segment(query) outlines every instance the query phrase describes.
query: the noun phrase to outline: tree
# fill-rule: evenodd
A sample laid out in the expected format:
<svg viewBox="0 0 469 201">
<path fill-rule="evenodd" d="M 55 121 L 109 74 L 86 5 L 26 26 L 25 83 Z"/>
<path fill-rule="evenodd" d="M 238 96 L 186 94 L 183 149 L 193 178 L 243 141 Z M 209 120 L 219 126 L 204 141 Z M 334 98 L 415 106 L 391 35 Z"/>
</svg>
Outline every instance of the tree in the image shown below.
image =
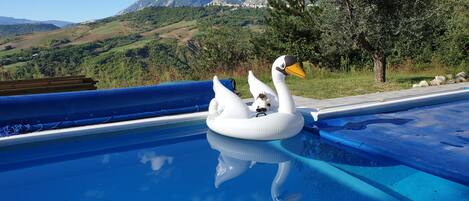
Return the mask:
<svg viewBox="0 0 469 201">
<path fill-rule="evenodd" d="M 242 28 L 220 27 L 208 27 L 202 29 L 201 33 L 191 41 L 189 47 L 194 52 L 199 63 L 196 68 L 204 68 L 199 70 L 207 72 L 216 70 L 227 71 L 233 70 L 244 62 L 253 57 L 253 46 L 250 40 L 252 34 L 248 29 Z"/>
<path fill-rule="evenodd" d="M 267 50 L 273 51 L 269 55 L 265 55 L 270 59 L 274 59 L 279 54 L 289 54 L 294 55 L 301 60 L 307 60 L 313 63 L 319 62 L 320 54 L 319 42 L 321 33 L 319 29 L 319 8 L 316 6 L 308 6 L 307 1 L 305 0 L 269 0 L 269 6 L 267 20 L 267 27 L 263 38 L 258 38 L 256 45 L 260 47 L 255 48 L 262 51 Z"/>
<path fill-rule="evenodd" d="M 409 39 L 421 34 L 427 20 L 433 17 L 433 13 L 429 11 L 434 7 L 432 0 L 330 0 L 328 1 L 321 1 L 324 19 L 322 23 L 326 35 L 333 36 L 343 41 L 345 45 L 352 45 L 352 48 L 358 48 L 369 54 L 373 61 L 376 82 L 385 82 L 386 78 L 386 70 L 387 58 L 398 41 Z"/>
<path fill-rule="evenodd" d="M 357 50 L 365 52 L 373 61 L 376 82 L 385 82 L 387 58 L 391 53 L 395 45 L 402 40 L 417 44 L 426 38 L 422 35 L 428 27 L 428 20 L 435 17 L 433 12 L 429 12 L 435 7 L 432 0 L 323 0 L 309 1 L 308 5 L 306 0 L 268 0 L 271 7 L 269 11 L 270 16 L 267 21 L 269 26 L 267 30 L 273 30 L 275 34 L 272 40 L 284 45 L 276 48 L 287 53 L 294 54 L 302 59 L 306 58 L 312 62 L 316 60 L 325 61 L 332 56 L 335 60 L 344 58 L 348 61 L 351 54 L 360 55 Z"/>
<path fill-rule="evenodd" d="M 444 62 L 449 65 L 465 65 L 469 64 L 469 11 L 468 13 L 469 5 L 469 0 L 449 0 L 441 2 L 438 6 L 438 19 L 444 21 L 440 24 L 443 24 L 442 36 L 438 43 L 438 49 L 439 55 Z"/>
<path fill-rule="evenodd" d="M 11 76 L 9 72 L 1 66 L 0 67 L 0 81 L 9 80 L 11 79 Z"/>
<path fill-rule="evenodd" d="M 14 47 L 10 45 L 6 45 L 4 48 L 5 51 L 9 50 L 14 49 Z"/>
</svg>

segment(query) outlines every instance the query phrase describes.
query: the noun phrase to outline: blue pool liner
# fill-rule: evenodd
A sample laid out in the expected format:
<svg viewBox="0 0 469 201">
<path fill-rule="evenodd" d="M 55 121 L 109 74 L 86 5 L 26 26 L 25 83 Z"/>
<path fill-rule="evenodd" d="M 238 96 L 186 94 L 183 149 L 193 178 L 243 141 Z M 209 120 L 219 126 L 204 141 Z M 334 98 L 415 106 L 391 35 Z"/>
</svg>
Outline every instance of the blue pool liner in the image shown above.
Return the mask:
<svg viewBox="0 0 469 201">
<path fill-rule="evenodd" d="M 214 96 L 212 81 L 189 81 L 191 82 L 173 83 L 153 86 L 124 88 L 104 90 L 58 93 L 42 94 L 0 97 L 0 137 L 8 136 L 31 132 L 97 124 L 114 122 L 169 115 L 206 111 L 210 101 Z M 234 92 L 235 88 L 234 80 L 221 80 L 222 84 Z"/>
<path fill-rule="evenodd" d="M 416 108 L 397 112 L 380 114 L 364 115 L 323 120 L 312 124 L 307 122 L 306 128 L 312 130 L 319 130 L 321 137 L 341 145 L 354 148 L 369 153 L 388 157 L 407 165 L 469 186 L 469 99 L 464 100 L 443 104 Z"/>
</svg>

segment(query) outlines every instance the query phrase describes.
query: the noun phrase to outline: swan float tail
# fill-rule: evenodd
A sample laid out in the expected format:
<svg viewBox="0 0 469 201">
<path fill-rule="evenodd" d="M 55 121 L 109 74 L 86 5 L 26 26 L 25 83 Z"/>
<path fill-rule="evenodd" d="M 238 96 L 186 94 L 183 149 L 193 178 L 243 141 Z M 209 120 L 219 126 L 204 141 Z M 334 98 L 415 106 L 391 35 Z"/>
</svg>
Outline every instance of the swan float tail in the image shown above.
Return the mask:
<svg viewBox="0 0 469 201">
<path fill-rule="evenodd" d="M 215 98 L 213 98 L 210 102 L 208 109 L 209 113 L 209 115 L 213 116 L 214 117 L 219 115 L 221 113 L 217 110 L 219 109 L 219 105 Z"/>
<path fill-rule="evenodd" d="M 214 76 L 213 81 L 213 89 L 215 93 L 215 100 L 212 100 L 209 107 L 209 111 L 213 112 L 213 114 L 217 114 L 221 117 L 226 118 L 245 119 L 249 118 L 250 113 L 248 108 L 240 98 L 234 93 L 225 87 L 219 80 L 217 76 Z M 214 111 L 216 107 L 216 112 Z"/>
</svg>

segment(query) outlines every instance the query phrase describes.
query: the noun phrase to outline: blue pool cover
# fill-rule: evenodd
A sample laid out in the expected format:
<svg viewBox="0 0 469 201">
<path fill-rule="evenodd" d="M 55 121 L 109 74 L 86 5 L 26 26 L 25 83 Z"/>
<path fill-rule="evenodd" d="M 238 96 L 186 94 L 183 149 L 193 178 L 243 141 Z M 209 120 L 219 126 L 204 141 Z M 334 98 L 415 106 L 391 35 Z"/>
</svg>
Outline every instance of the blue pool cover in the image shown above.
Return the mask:
<svg viewBox="0 0 469 201">
<path fill-rule="evenodd" d="M 0 97 L 0 137 L 14 135 L 28 132 L 71 127 L 113 122 L 175 114 L 187 113 L 203 111 L 207 110 L 210 100 L 214 97 L 214 93 L 212 89 L 212 81 L 190 81 L 192 82 L 174 83 L 154 86 L 125 88 L 105 90 L 59 93 Z M 221 83 L 231 90 L 234 90 L 234 82 L 231 80 L 222 80 Z"/>
<path fill-rule="evenodd" d="M 319 128 L 321 137 L 325 138 L 334 142 L 359 149 L 371 153 L 387 156 L 412 167 L 426 171 L 464 184 L 469 186 L 469 100 L 466 100 L 438 105 L 416 108 L 410 110 L 384 114 L 379 114 L 340 118 L 320 121 L 315 125 Z"/>
</svg>

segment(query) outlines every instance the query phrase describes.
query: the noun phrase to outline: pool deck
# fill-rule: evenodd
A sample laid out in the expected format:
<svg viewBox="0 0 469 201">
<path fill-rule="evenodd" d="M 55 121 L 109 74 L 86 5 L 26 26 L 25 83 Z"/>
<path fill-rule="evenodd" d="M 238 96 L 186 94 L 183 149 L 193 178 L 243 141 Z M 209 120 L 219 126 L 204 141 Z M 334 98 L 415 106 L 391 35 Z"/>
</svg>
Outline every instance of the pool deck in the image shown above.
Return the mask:
<svg viewBox="0 0 469 201">
<path fill-rule="evenodd" d="M 419 96 L 449 92 L 461 90 L 469 86 L 469 82 L 463 82 L 465 83 L 452 84 L 436 86 L 414 88 L 396 91 L 383 92 L 354 96 L 320 100 L 316 99 L 302 97 L 298 96 L 294 96 L 294 99 L 298 107 L 310 108 L 319 110 L 329 108 L 334 108 L 355 105 L 375 103 L 386 101 Z"/>
<path fill-rule="evenodd" d="M 332 118 L 346 116 L 388 112 L 396 111 L 398 108 L 403 109 L 409 109 L 413 107 L 420 106 L 430 105 L 447 102 L 454 100 L 460 99 L 469 95 L 469 90 L 466 89 L 469 87 L 469 82 L 445 85 L 420 88 L 413 88 L 404 90 L 384 92 L 330 99 L 321 100 L 294 96 L 294 99 L 297 105 L 299 111 L 306 115 L 311 115 L 314 120 Z"/>
<path fill-rule="evenodd" d="M 469 82 L 462 83 L 436 86 L 414 88 L 396 91 L 380 92 L 368 94 L 329 99 L 319 99 L 307 98 L 299 96 L 293 96 L 294 100 L 299 111 L 306 115 L 311 114 L 316 121 L 319 118 L 331 118 L 345 114 L 350 115 L 363 114 L 363 110 L 370 110 L 367 112 L 390 112 L 385 110 L 388 108 L 394 108 L 400 105 L 419 106 L 430 105 L 439 102 L 444 102 L 443 98 L 448 98 L 448 100 L 452 97 L 461 95 L 462 94 L 469 94 L 469 90 L 463 90 L 469 88 Z M 250 99 L 244 99 L 244 101 L 248 103 L 254 101 L 251 97 Z M 414 101 L 414 104 L 407 104 Z"/>
</svg>

